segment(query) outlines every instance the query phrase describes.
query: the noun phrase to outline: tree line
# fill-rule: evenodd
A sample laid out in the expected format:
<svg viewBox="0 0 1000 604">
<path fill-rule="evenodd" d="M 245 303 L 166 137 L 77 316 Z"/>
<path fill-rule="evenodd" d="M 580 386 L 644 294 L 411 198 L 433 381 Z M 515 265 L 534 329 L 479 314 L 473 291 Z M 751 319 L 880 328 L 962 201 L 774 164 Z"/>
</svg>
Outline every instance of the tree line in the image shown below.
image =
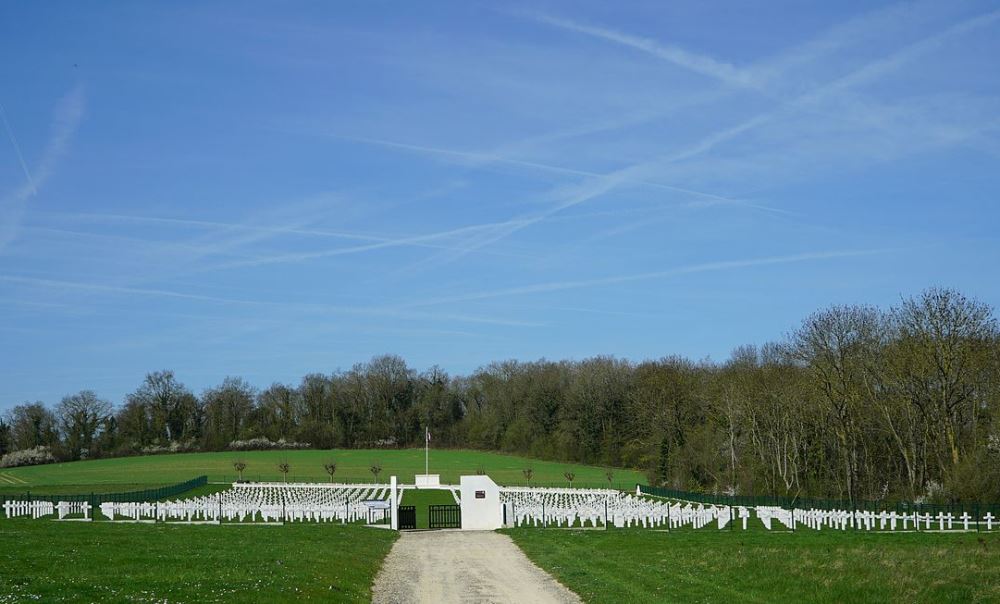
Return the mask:
<svg viewBox="0 0 1000 604">
<path fill-rule="evenodd" d="M 828 307 L 813 314 L 778 342 L 737 348 L 725 362 L 694 361 L 676 356 L 636 363 L 604 356 L 578 361 L 493 362 L 466 376 L 451 376 L 437 366 L 419 373 L 398 356 L 384 355 L 331 374 L 308 374 L 296 385 L 276 383 L 260 391 L 234 376 L 196 396 L 170 371 L 153 372 L 117 407 L 86 390 L 66 397 L 52 409 L 39 402 L 17 405 L 0 422 L 0 453 L 46 446 L 54 458 L 67 460 L 171 451 L 241 448 L 233 443 L 262 442 L 277 446 L 327 448 L 404 447 L 422 445 L 426 426 L 439 446 L 502 451 L 547 459 L 643 469 L 652 483 L 702 492 L 822 497 L 853 500 L 1000 501 L 1000 331 L 992 308 L 951 289 L 930 289 L 887 310 L 865 305 Z"/>
</svg>

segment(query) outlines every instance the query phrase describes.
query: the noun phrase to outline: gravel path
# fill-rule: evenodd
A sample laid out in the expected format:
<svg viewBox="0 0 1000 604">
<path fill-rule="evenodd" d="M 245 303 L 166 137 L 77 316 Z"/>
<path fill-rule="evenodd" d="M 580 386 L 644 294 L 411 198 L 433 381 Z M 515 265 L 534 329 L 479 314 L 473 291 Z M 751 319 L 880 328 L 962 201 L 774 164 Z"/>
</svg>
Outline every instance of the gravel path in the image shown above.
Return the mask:
<svg viewBox="0 0 1000 604">
<path fill-rule="evenodd" d="M 579 598 L 530 561 L 508 536 L 488 531 L 431 531 L 427 532 L 404 532 L 392 548 L 373 586 L 373 602 L 378 604 L 427 603 L 579 603 Z"/>
</svg>

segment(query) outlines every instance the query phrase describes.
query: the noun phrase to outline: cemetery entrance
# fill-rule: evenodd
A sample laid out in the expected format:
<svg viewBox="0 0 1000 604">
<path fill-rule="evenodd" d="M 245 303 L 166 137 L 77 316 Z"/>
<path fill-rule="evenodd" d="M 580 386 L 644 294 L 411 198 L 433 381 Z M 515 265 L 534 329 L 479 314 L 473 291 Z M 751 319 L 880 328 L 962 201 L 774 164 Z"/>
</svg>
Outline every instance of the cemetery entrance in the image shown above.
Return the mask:
<svg viewBox="0 0 1000 604">
<path fill-rule="evenodd" d="M 454 528 L 461 528 L 461 505 L 429 505 L 429 529 Z"/>
</svg>

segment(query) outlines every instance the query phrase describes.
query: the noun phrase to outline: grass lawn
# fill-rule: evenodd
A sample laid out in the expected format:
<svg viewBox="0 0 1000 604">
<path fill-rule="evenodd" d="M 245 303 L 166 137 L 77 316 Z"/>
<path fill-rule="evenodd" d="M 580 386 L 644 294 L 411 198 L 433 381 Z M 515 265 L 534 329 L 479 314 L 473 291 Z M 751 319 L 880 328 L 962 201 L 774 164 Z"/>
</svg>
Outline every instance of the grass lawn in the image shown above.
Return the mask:
<svg viewBox="0 0 1000 604">
<path fill-rule="evenodd" d="M 393 531 L 322 523 L 295 524 L 282 526 L 197 526 L 60 522 L 48 520 L 17 519 L 0 521 L 0 603 L 25 601 L 112 602 L 266 602 L 307 600 L 341 602 L 370 602 L 370 585 L 398 534 Z"/>
<path fill-rule="evenodd" d="M 124 492 L 138 491 L 154 487 L 167 486 L 166 483 L 153 485 L 147 484 L 128 483 L 120 484 L 109 483 L 107 484 L 85 485 L 71 485 L 49 484 L 25 485 L 17 487 L 9 486 L 0 486 L 0 495 L 19 495 L 28 492 L 37 495 L 62 494 L 78 494 Z"/>
<path fill-rule="evenodd" d="M 411 506 L 416 506 L 416 529 L 425 529 L 429 528 L 429 505 L 455 505 L 456 503 L 451 491 L 439 489 L 407 489 L 403 494 L 400 505 Z"/>
<path fill-rule="evenodd" d="M 0 470 L 0 493 L 21 493 L 42 488 L 69 493 L 97 491 L 101 489 L 115 491 L 178 483 L 206 474 L 210 481 L 231 482 L 238 478 L 231 465 L 240 458 L 247 463 L 245 478 L 256 481 L 280 481 L 282 477 L 277 468 L 279 462 L 286 461 L 290 464 L 289 481 L 330 481 L 322 466 L 330 460 L 336 460 L 338 467 L 334 479 L 338 482 L 373 482 L 373 475 L 368 469 L 374 460 L 381 462 L 383 469 L 379 477 L 379 482 L 386 482 L 394 473 L 401 482 L 412 484 L 416 473 L 423 473 L 424 453 L 422 449 L 394 449 L 390 450 L 313 450 L 198 453 L 119 458 L 44 465 Z M 500 485 L 524 485 L 522 470 L 529 467 L 535 471 L 531 484 L 565 486 L 564 471 L 576 472 L 575 487 L 607 485 L 603 468 L 528 459 L 521 457 L 467 450 L 431 450 L 430 471 L 441 475 L 442 484 L 457 484 L 461 474 L 474 474 L 481 467 Z M 636 482 L 646 482 L 640 472 L 616 469 L 614 479 L 616 486 L 633 491 Z"/>
<path fill-rule="evenodd" d="M 877 534 L 825 531 L 778 532 L 676 531 L 669 533 L 632 530 L 588 531 L 570 530 L 513 529 L 506 531 L 532 560 L 590 603 L 648 602 L 1000 602 L 1000 533 L 935 534 L 931 533 Z"/>
</svg>

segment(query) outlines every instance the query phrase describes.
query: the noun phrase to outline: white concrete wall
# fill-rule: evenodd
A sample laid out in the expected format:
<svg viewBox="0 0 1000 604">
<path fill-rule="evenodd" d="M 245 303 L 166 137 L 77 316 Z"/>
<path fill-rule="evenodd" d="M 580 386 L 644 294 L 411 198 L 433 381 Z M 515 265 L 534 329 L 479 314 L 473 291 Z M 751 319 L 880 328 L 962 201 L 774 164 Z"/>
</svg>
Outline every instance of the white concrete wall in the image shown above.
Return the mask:
<svg viewBox="0 0 1000 604">
<path fill-rule="evenodd" d="M 418 488 L 438 488 L 440 485 L 440 475 L 434 474 L 419 475 L 415 475 L 415 486 Z"/>
<path fill-rule="evenodd" d="M 474 476 L 461 476 L 460 481 L 462 524 L 462 530 L 494 530 L 502 527 L 502 512 L 499 488 L 493 480 L 484 475 L 476 475 Z M 481 494 L 483 498 L 476 498 L 477 492 Z"/>
</svg>

